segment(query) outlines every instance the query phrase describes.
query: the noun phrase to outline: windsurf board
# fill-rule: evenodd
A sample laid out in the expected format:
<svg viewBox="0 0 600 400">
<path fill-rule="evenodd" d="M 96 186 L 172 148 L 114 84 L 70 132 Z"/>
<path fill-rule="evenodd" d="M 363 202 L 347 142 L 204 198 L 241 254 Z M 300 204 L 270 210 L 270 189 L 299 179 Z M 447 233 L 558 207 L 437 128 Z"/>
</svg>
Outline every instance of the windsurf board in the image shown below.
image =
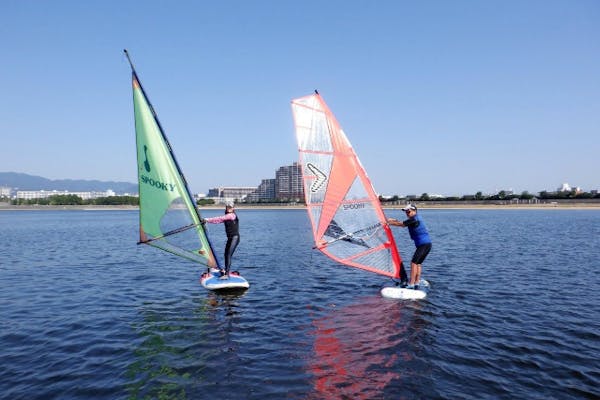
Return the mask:
<svg viewBox="0 0 600 400">
<path fill-rule="evenodd" d="M 427 296 L 430 286 L 429 282 L 425 280 L 421 280 L 419 283 L 419 289 L 413 289 L 404 287 L 397 286 L 393 286 L 385 287 L 381 289 L 381 295 L 386 298 L 399 299 L 416 300 L 423 299 Z"/>
<path fill-rule="evenodd" d="M 209 290 L 217 291 L 218 290 L 226 290 L 245 289 L 249 288 L 249 284 L 247 280 L 238 273 L 234 271 L 235 272 L 230 272 L 228 279 L 221 279 L 221 275 L 218 269 L 211 268 L 209 272 L 203 273 L 200 279 L 200 282 L 202 286 Z"/>
</svg>

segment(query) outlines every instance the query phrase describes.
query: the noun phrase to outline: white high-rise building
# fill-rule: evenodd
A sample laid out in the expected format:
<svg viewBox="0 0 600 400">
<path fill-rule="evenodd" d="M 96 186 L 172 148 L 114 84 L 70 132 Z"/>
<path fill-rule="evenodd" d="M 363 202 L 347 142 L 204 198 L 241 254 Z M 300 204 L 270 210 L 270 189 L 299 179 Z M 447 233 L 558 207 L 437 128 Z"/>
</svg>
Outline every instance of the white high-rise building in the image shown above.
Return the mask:
<svg viewBox="0 0 600 400">
<path fill-rule="evenodd" d="M 572 191 L 572 189 L 568 183 L 563 183 L 561 188 L 558 189 L 559 192 L 568 192 Z"/>
<path fill-rule="evenodd" d="M 0 197 L 11 197 L 12 193 L 12 188 L 10 187 L 0 187 Z"/>
</svg>

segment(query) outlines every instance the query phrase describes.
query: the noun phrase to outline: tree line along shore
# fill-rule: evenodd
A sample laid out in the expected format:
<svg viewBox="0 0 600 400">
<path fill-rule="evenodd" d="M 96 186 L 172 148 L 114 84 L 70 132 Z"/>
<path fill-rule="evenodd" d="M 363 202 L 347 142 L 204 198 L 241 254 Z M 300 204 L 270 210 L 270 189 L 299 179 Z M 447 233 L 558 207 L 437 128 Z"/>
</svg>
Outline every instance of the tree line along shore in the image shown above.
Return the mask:
<svg viewBox="0 0 600 400">
<path fill-rule="evenodd" d="M 551 192 L 541 191 L 537 197 L 525 192 L 518 194 L 510 194 L 502 191 L 495 195 L 485 197 L 480 191 L 473 195 L 467 195 L 460 197 L 454 197 L 434 198 L 425 193 L 418 197 L 402 198 L 397 195 L 389 198 L 379 197 L 382 207 L 391 209 L 400 208 L 409 203 L 421 208 L 574 208 L 600 208 L 600 194 L 592 192 Z M 137 208 L 139 204 L 139 196 L 115 196 L 84 199 L 74 194 L 57 194 L 45 198 L 25 199 L 10 199 L 6 197 L 0 198 L 0 210 L 15 209 L 127 209 Z M 299 198 L 293 201 L 263 202 L 256 203 L 236 202 L 236 208 L 274 208 L 279 209 L 302 208 L 306 206 Z M 202 198 L 196 201 L 199 208 L 222 208 L 223 206 L 215 203 L 214 199 Z"/>
<path fill-rule="evenodd" d="M 586 201 L 580 200 L 571 200 L 536 202 L 496 201 L 415 201 L 409 202 L 421 209 L 600 209 L 600 199 L 590 199 Z M 6 202 L 0 202 L 0 211 L 17 210 L 131 210 L 138 210 L 138 205 L 116 204 L 65 204 L 61 205 L 53 204 L 30 204 L 16 205 Z M 258 203 L 254 204 L 238 203 L 236 209 L 272 209 L 276 210 L 295 209 L 305 209 L 305 205 L 301 203 Z M 381 203 L 384 209 L 401 209 L 408 202 Z M 199 206 L 199 210 L 221 210 L 225 205 L 212 204 Z"/>
<path fill-rule="evenodd" d="M 535 196 L 526 191 L 519 194 L 501 191 L 493 195 L 485 195 L 481 192 L 472 195 L 441 197 L 434 197 L 425 192 L 420 196 L 399 197 L 398 195 L 387 197 L 380 196 L 379 199 L 383 207 L 392 208 L 409 203 L 419 204 L 423 207 L 440 208 L 469 207 L 502 207 L 507 206 L 514 207 L 518 206 L 533 207 L 553 207 L 578 205 L 584 207 L 600 203 L 600 195 L 597 191 L 583 192 L 573 191 L 541 192 Z M 23 199 L 10 199 L 5 196 L 0 198 L 0 206 L 8 204 L 12 206 L 84 206 L 88 207 L 99 206 L 139 206 L 139 196 L 117 196 L 101 197 L 90 199 L 83 199 L 75 194 L 56 194 L 45 198 Z M 302 199 L 295 198 L 268 202 L 249 203 L 244 201 L 236 202 L 236 207 L 289 207 L 303 204 Z M 196 200 L 198 207 L 218 206 L 213 198 L 201 198 Z"/>
</svg>

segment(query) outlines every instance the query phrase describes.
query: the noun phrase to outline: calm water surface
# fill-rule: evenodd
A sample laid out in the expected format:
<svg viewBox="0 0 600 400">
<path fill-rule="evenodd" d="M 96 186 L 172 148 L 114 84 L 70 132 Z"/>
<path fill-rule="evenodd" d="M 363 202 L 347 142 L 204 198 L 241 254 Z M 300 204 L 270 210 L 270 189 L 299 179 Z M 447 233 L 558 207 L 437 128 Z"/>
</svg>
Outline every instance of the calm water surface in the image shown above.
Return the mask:
<svg viewBox="0 0 600 400">
<path fill-rule="evenodd" d="M 138 211 L 0 211 L 0 361 L 0 399 L 457 399 L 593 399 L 600 397 L 600 211 L 536 210 L 421 210 L 435 244 L 424 266 L 424 276 L 433 286 L 428 298 L 419 302 L 382 299 L 377 291 L 390 279 L 337 265 L 312 249 L 311 235 L 306 211 L 239 210 L 242 239 L 233 263 L 252 284 L 244 294 L 220 295 L 205 291 L 198 283 L 200 268 L 148 246 L 137 246 Z M 395 230 L 401 254 L 408 260 L 414 249 L 405 230 Z M 208 227 L 220 257 L 225 238 L 222 225 Z M 402 218 L 402 212 L 389 211 L 387 215 Z"/>
</svg>

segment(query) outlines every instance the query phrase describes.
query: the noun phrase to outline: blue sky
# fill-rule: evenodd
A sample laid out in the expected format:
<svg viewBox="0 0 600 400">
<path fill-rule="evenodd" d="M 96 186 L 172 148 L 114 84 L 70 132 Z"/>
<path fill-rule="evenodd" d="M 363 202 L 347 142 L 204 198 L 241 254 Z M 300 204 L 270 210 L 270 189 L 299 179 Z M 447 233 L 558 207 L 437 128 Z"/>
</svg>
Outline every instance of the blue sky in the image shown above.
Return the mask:
<svg viewBox="0 0 600 400">
<path fill-rule="evenodd" d="M 512 189 L 516 192 L 554 190 L 564 182 L 589 190 L 600 188 L 600 1 L 400 1 L 311 0 L 297 1 L 4 1 L 0 3 L 1 64 L 0 69 L 0 172 L 22 172 L 52 179 L 92 179 L 136 182 L 135 140 L 130 70 L 122 50 L 127 47 L 193 192 L 205 192 L 213 186 L 257 186 L 262 178 L 273 178 L 275 169 L 298 159 L 289 101 L 318 89 L 342 125 L 378 192 L 385 194 L 467 194 Z"/>
</svg>

